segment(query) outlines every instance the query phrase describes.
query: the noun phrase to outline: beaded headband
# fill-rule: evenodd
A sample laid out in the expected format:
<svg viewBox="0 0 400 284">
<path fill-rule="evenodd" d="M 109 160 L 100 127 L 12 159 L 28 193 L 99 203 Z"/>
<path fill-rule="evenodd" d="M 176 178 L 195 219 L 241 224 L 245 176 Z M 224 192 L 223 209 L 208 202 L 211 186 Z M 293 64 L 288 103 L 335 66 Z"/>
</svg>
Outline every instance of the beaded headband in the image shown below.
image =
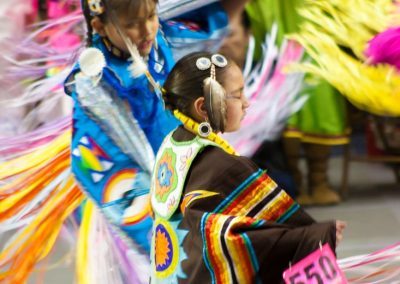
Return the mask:
<svg viewBox="0 0 400 284">
<path fill-rule="evenodd" d="M 209 58 L 205 57 L 201 57 L 197 59 L 196 63 L 196 67 L 200 70 L 206 70 L 210 68 L 211 66 L 211 72 L 214 73 L 213 68 L 215 71 L 215 66 L 223 68 L 222 67 L 228 66 L 227 65 L 228 63 L 226 58 L 223 55 L 219 54 L 215 54 L 211 56 L 211 61 Z"/>
<path fill-rule="evenodd" d="M 204 103 L 205 107 L 211 127 L 216 131 L 224 132 L 226 120 L 226 104 L 225 100 L 226 94 L 225 90 L 221 84 L 216 80 L 216 67 L 222 68 L 228 65 L 228 61 L 223 55 L 219 54 L 213 54 L 210 59 L 206 57 L 201 57 L 196 60 L 196 67 L 200 70 L 206 70 L 210 69 L 210 76 L 204 79 L 203 84 L 204 99 Z"/>
</svg>

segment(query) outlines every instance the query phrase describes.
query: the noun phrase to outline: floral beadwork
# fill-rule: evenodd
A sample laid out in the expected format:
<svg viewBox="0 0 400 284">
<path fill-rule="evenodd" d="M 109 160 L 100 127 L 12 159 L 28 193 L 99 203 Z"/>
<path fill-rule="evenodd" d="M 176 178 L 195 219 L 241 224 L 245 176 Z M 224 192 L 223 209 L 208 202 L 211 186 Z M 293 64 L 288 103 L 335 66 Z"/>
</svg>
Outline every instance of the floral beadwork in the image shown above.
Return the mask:
<svg viewBox="0 0 400 284">
<path fill-rule="evenodd" d="M 177 175 L 175 171 L 176 165 L 176 155 L 171 149 L 167 149 L 163 154 L 157 165 L 156 170 L 155 194 L 158 201 L 163 202 L 167 200 L 169 194 L 176 188 L 177 184 Z"/>
<path fill-rule="evenodd" d="M 187 278 L 181 267 L 180 263 L 187 258 L 187 256 L 183 248 L 182 243 L 188 231 L 179 229 L 178 228 L 182 218 L 172 219 L 168 221 L 157 218 L 154 224 L 152 241 L 153 243 L 153 249 L 151 255 L 151 262 L 155 272 L 154 279 L 157 279 L 156 284 L 160 280 L 161 283 L 178 283 L 178 277 L 182 279 Z"/>
<path fill-rule="evenodd" d="M 186 170 L 189 166 L 193 155 L 193 151 L 192 148 L 189 148 L 186 153 L 186 154 L 181 156 L 180 158 L 181 164 L 179 170 L 182 171 Z"/>
<path fill-rule="evenodd" d="M 169 229 L 169 227 L 164 224 L 158 224 L 155 230 L 155 243 L 156 249 L 155 258 L 156 270 L 159 272 L 167 271 L 169 267 L 170 268 L 174 268 L 170 265 L 173 264 L 174 254 L 177 250 L 177 241 L 175 236 L 173 230 Z M 174 244 L 173 242 L 174 239 Z M 172 270 L 174 269 L 169 269 Z"/>
</svg>

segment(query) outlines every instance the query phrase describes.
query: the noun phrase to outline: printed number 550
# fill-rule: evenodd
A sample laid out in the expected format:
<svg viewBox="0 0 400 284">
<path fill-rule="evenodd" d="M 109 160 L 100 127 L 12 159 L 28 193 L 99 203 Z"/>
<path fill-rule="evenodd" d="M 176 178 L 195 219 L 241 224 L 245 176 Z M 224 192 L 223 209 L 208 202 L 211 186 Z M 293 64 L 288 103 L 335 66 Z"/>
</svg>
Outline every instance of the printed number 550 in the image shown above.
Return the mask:
<svg viewBox="0 0 400 284">
<path fill-rule="evenodd" d="M 318 264 L 320 269 L 316 269 L 315 264 L 317 263 L 312 263 L 304 267 L 303 271 L 300 271 L 296 273 L 289 278 L 291 284 L 308 284 L 313 283 L 320 284 L 329 283 L 329 279 L 330 280 L 334 280 L 338 273 L 335 268 L 330 259 L 327 256 L 321 255 L 318 261 Z M 304 275 L 307 281 L 306 283 L 301 280 L 304 279 Z M 323 280 L 328 280 L 327 283 Z M 321 276 L 321 271 L 323 272 Z"/>
</svg>

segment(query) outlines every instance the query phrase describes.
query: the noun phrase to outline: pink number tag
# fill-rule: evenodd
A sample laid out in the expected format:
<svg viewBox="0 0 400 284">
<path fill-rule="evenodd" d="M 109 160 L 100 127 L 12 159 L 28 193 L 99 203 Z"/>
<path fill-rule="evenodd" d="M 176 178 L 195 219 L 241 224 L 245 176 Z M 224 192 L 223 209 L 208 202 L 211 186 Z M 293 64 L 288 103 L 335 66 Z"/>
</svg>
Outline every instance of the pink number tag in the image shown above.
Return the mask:
<svg viewBox="0 0 400 284">
<path fill-rule="evenodd" d="M 291 267 L 284 271 L 283 276 L 286 284 L 346 284 L 347 282 L 342 271 L 340 269 L 337 264 L 336 259 L 329 245 L 325 243 L 320 250 L 318 249 Z"/>
</svg>

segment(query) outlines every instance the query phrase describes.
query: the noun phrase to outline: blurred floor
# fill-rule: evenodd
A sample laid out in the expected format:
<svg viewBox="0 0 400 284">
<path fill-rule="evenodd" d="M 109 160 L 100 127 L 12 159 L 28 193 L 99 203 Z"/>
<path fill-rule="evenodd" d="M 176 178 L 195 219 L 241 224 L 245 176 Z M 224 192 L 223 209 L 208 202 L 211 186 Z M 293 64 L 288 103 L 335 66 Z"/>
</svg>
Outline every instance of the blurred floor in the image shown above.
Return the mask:
<svg viewBox="0 0 400 284">
<path fill-rule="evenodd" d="M 306 209 L 312 216 L 318 220 L 339 219 L 347 221 L 348 225 L 345 231 L 344 239 L 338 248 L 338 259 L 354 255 L 369 253 L 400 241 L 400 184 L 396 184 L 395 176 L 392 170 L 387 166 L 383 164 L 353 162 L 350 164 L 349 187 L 349 194 L 348 198 L 338 205 L 327 207 L 311 207 Z M 329 176 L 332 184 L 335 188 L 339 189 L 342 176 L 342 157 L 333 157 L 330 162 Z"/>
</svg>

